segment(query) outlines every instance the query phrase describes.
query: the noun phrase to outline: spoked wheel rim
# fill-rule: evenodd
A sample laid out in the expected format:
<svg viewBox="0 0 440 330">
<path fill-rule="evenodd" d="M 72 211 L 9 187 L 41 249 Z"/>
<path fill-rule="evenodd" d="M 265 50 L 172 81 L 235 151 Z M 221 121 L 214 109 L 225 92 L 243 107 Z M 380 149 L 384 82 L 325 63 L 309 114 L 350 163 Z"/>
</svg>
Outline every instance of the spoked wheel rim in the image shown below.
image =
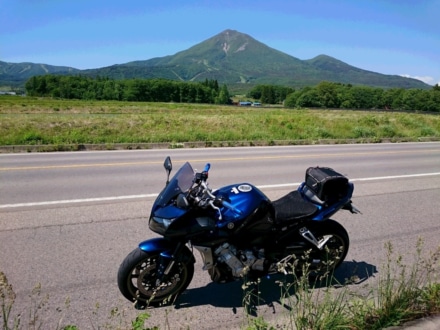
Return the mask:
<svg viewBox="0 0 440 330">
<path fill-rule="evenodd" d="M 160 281 L 157 271 L 159 256 L 151 256 L 142 260 L 134 267 L 128 279 L 129 283 L 129 286 L 132 296 L 143 302 L 162 301 L 175 294 L 178 293 L 185 284 L 188 276 L 188 272 L 186 266 L 182 263 L 176 263 L 173 267 L 165 282 Z"/>
<path fill-rule="evenodd" d="M 348 247 L 346 241 L 340 235 L 336 234 L 328 234 L 317 237 L 318 241 L 324 239 L 328 240 L 322 249 L 323 250 L 313 249 L 309 254 L 307 260 L 309 264 L 309 271 L 311 276 L 328 275 L 341 264 L 345 257 L 348 251 Z"/>
</svg>

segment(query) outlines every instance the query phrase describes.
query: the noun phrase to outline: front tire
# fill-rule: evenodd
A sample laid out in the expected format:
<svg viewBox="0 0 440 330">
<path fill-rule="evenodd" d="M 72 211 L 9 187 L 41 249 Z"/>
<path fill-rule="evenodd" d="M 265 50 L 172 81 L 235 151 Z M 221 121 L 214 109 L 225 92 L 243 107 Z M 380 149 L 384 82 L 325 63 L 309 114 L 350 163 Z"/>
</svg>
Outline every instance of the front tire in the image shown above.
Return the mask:
<svg viewBox="0 0 440 330">
<path fill-rule="evenodd" d="M 181 261 L 176 261 L 167 277 L 167 280 L 163 282 L 158 278 L 158 266 L 160 258 L 159 252 L 151 253 L 146 252 L 136 247 L 124 260 L 120 266 L 118 273 L 118 286 L 120 291 L 126 299 L 135 303 L 135 307 L 139 309 L 144 309 L 148 307 L 155 307 L 169 304 L 174 302 L 178 295 L 186 289 L 191 281 L 194 273 L 194 265 L 192 261 L 185 262 Z"/>
</svg>

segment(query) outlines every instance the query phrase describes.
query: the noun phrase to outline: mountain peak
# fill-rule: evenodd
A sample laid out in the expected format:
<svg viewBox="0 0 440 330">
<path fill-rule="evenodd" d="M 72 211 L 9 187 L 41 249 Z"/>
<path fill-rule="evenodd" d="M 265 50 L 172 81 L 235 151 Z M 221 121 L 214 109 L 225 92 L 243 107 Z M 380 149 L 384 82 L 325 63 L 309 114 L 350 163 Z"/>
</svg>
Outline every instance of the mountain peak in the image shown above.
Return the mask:
<svg viewBox="0 0 440 330">
<path fill-rule="evenodd" d="M 216 50 L 221 52 L 228 56 L 239 52 L 246 51 L 248 45 L 258 43 L 258 42 L 247 34 L 241 33 L 235 30 L 228 29 L 188 49 L 190 51 L 207 52 L 208 56 L 212 51 Z"/>
<path fill-rule="evenodd" d="M 430 88 L 430 86 L 418 80 L 376 73 L 357 68 L 327 55 L 321 54 L 309 60 L 302 60 L 272 48 L 260 42 L 248 35 L 232 29 L 226 29 L 218 34 L 187 49 L 171 55 L 146 60 L 142 60 L 95 69 L 80 70 L 28 63 L 29 70 L 23 70 L 23 65 L 0 62 L 0 85 L 19 86 L 24 86 L 25 81 L 34 75 L 49 73 L 68 74 L 77 74 L 106 77 L 117 79 L 144 78 L 160 78 L 185 81 L 195 81 L 216 80 L 221 84 L 226 84 L 233 90 L 247 91 L 255 84 L 281 85 L 292 87 L 301 87 L 315 85 L 324 80 L 333 82 L 348 83 L 355 85 L 364 85 L 385 88 L 395 87 L 408 88 Z M 45 72 L 38 71 L 44 68 Z"/>
<path fill-rule="evenodd" d="M 244 51 L 248 42 L 245 37 L 251 38 L 250 37 L 239 32 L 234 30 L 226 30 L 221 33 L 217 36 L 221 39 L 222 49 L 228 56 L 229 52 L 233 43 L 237 44 L 238 42 L 238 46 L 236 50 L 235 48 L 235 52 L 242 51 Z"/>
</svg>

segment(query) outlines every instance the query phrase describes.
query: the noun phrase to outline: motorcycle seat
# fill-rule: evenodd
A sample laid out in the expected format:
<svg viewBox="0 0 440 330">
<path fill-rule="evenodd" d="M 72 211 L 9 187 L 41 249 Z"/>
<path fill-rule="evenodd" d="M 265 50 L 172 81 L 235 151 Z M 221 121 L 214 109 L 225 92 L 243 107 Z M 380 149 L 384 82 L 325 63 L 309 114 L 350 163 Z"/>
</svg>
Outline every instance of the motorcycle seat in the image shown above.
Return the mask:
<svg viewBox="0 0 440 330">
<path fill-rule="evenodd" d="M 277 200 L 272 202 L 275 212 L 275 218 L 278 223 L 296 221 L 309 217 L 313 216 L 318 210 L 317 206 L 303 199 L 299 191 L 296 190 L 291 192 Z"/>
</svg>

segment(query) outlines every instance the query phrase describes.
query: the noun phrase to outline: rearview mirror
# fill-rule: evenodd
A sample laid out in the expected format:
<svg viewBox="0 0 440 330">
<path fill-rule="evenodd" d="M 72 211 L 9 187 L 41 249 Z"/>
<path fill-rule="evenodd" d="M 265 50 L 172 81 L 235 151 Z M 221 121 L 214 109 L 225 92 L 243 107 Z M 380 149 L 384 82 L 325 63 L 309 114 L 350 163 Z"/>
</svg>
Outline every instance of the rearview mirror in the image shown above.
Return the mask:
<svg viewBox="0 0 440 330">
<path fill-rule="evenodd" d="M 176 203 L 177 207 L 181 208 L 186 209 L 189 207 L 189 203 L 184 194 L 179 194 L 177 198 L 177 199 Z"/>
<path fill-rule="evenodd" d="M 172 168 L 172 164 L 170 156 L 167 156 L 164 162 L 164 167 L 167 173 L 167 179 L 166 184 L 170 183 L 169 182 L 169 179 Z"/>
</svg>

